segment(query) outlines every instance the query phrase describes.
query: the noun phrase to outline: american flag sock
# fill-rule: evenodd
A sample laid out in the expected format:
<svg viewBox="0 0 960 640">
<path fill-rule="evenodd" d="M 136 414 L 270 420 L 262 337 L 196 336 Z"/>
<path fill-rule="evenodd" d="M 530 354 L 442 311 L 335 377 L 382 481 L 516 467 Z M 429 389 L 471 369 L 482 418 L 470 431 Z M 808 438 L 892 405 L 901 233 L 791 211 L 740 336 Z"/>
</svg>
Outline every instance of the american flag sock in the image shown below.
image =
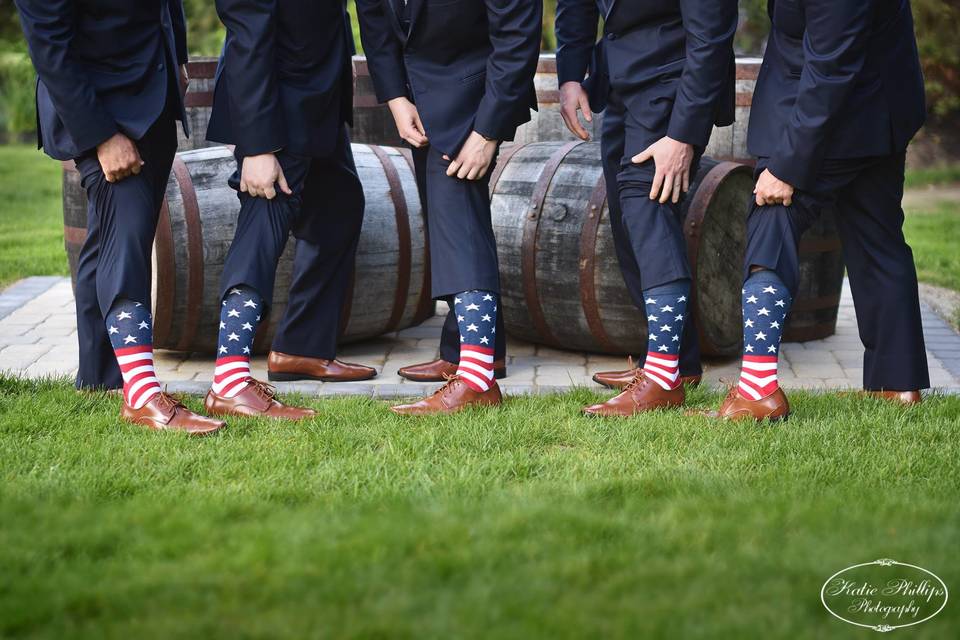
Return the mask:
<svg viewBox="0 0 960 640">
<path fill-rule="evenodd" d="M 751 274 L 744 283 L 742 290 L 742 315 L 744 323 L 744 350 L 738 392 L 744 399 L 759 400 L 771 394 L 778 388 L 777 371 L 780 343 L 784 324 L 792 303 L 791 295 L 781 280 L 772 270 L 762 270 Z"/>
<path fill-rule="evenodd" d="M 127 299 L 117 299 L 105 319 L 106 328 L 122 374 L 124 402 L 133 409 L 139 409 L 160 392 L 161 388 L 154 369 L 152 339 L 152 317 L 144 304 Z"/>
<path fill-rule="evenodd" d="M 680 385 L 679 376 L 679 354 L 681 337 L 686 316 L 691 284 L 690 279 L 680 279 L 659 286 L 644 290 L 645 306 L 648 328 L 648 351 L 643 367 L 644 375 L 666 390 L 676 389 Z"/>
<path fill-rule="evenodd" d="M 490 389 L 494 378 L 494 347 L 496 327 L 496 316 L 498 308 L 498 295 L 492 292 L 479 290 L 470 290 L 456 295 L 453 300 L 460 336 L 460 358 L 457 374 L 472 390 L 479 392 L 484 392 Z"/>
<path fill-rule="evenodd" d="M 218 340 L 218 350 L 212 386 L 213 393 L 222 397 L 231 398 L 247 387 L 250 377 L 250 362 L 255 333 L 262 314 L 262 299 L 255 289 L 245 285 L 240 285 L 230 289 L 225 295 L 222 304 Z"/>
</svg>

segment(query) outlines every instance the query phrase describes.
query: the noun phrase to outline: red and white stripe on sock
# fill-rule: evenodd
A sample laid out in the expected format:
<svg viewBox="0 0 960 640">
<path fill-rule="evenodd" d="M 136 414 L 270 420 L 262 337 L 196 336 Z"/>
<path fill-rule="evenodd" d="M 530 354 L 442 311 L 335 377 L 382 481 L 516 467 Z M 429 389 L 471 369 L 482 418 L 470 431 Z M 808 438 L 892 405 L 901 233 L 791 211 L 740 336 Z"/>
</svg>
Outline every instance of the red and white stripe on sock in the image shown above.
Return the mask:
<svg viewBox="0 0 960 640">
<path fill-rule="evenodd" d="M 249 356 L 224 356 L 216 360 L 212 390 L 216 395 L 227 398 L 231 398 L 235 396 L 248 386 L 248 381 L 251 377 Z"/>
<path fill-rule="evenodd" d="M 759 400 L 773 393 L 779 386 L 777 376 L 778 356 L 760 356 L 744 355 L 743 357 L 738 389 L 741 396 L 751 400 Z"/>
<path fill-rule="evenodd" d="M 645 376 L 666 390 L 676 389 L 680 385 L 679 376 L 679 356 L 652 352 L 648 352 L 643 368 Z"/>
<path fill-rule="evenodd" d="M 152 345 L 126 347 L 115 349 L 115 355 L 121 371 L 123 380 L 123 393 L 126 404 L 135 409 L 139 409 L 162 390 L 154 368 Z"/>
<path fill-rule="evenodd" d="M 461 344 L 460 351 L 460 359 L 457 374 L 472 390 L 482 393 L 490 389 L 494 379 L 494 349 L 466 344 Z"/>
</svg>

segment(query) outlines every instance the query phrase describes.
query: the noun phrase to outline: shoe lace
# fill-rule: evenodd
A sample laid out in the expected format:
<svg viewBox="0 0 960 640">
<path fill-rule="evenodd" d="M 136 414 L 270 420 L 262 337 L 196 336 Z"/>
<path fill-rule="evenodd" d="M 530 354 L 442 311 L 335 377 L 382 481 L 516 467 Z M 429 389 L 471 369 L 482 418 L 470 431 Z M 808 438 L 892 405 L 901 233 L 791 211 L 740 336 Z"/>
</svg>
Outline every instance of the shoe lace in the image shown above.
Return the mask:
<svg viewBox="0 0 960 640">
<path fill-rule="evenodd" d="M 630 391 L 640 386 L 645 382 L 645 377 L 644 373 L 642 369 L 638 369 L 631 381 L 624 387 L 623 391 L 625 392 Z"/>
<path fill-rule="evenodd" d="M 186 408 L 184 404 L 176 397 L 164 390 L 157 395 L 157 405 L 161 410 L 172 413 L 176 412 L 177 409 Z"/>
<path fill-rule="evenodd" d="M 443 378 L 445 379 L 445 383 L 433 394 L 434 396 L 441 395 L 446 395 L 452 388 L 453 384 L 462 378 L 457 374 L 451 374 L 443 373 Z"/>
<path fill-rule="evenodd" d="M 274 386 L 251 377 L 247 379 L 248 386 L 249 384 L 260 398 L 269 403 L 276 397 L 276 389 Z"/>
</svg>

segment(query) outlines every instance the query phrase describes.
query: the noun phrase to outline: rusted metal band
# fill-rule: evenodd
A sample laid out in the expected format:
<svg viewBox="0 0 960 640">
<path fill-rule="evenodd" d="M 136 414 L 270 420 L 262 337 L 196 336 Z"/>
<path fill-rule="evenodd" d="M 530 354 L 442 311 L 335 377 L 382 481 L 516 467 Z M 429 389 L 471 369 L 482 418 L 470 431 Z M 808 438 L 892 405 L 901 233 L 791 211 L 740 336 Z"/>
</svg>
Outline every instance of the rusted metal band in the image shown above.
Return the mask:
<svg viewBox="0 0 960 640">
<path fill-rule="evenodd" d="M 546 161 L 532 193 L 529 211 L 524 217 L 521 250 L 521 277 L 525 300 L 534 328 L 545 341 L 556 344 L 557 340 L 550 330 L 545 318 L 537 290 L 536 269 L 537 238 L 543 205 L 552 180 L 559 165 L 570 152 L 583 142 L 574 141 L 561 145 Z"/>
<path fill-rule="evenodd" d="M 492 196 L 501 177 L 512 156 L 525 145 L 517 143 L 511 143 L 502 145 L 493 171 L 491 174 L 489 184 L 489 193 Z"/>
<path fill-rule="evenodd" d="M 828 236 L 819 238 L 801 239 L 799 246 L 799 254 L 826 253 L 842 250 L 842 245 L 839 236 Z"/>
<path fill-rule="evenodd" d="M 711 168 L 698 185 L 691 199 L 684 222 L 684 234 L 686 239 L 688 259 L 691 273 L 692 283 L 689 308 L 693 309 L 702 352 L 706 355 L 723 355 L 718 345 L 714 344 L 705 331 L 704 323 L 700 320 L 705 315 L 699 307 L 697 286 L 698 278 L 699 252 L 702 230 L 710 203 L 719 187 L 730 174 L 738 169 L 748 171 L 748 168 L 742 169 L 745 165 L 730 161 L 724 161 Z"/>
<path fill-rule="evenodd" d="M 812 311 L 835 308 L 839 306 L 841 294 L 837 294 L 808 298 L 800 296 L 794 302 L 791 309 L 791 313 L 807 311 Z"/>
<path fill-rule="evenodd" d="M 176 269 L 172 237 L 172 229 L 167 200 L 165 197 L 160 210 L 154 243 L 154 249 L 156 257 L 156 271 L 154 275 L 156 284 L 156 292 L 153 302 L 153 324 L 154 344 L 160 345 L 169 344 L 176 296 Z"/>
<path fill-rule="evenodd" d="M 87 236 L 87 229 L 80 227 L 64 225 L 64 239 L 66 245 L 81 245 L 84 243 Z"/>
<path fill-rule="evenodd" d="M 186 316 L 177 349 L 182 351 L 189 350 L 194 341 L 201 314 L 204 290 L 204 263 L 202 233 L 202 226 L 197 198 L 189 170 L 183 160 L 178 156 L 174 159 L 172 171 L 180 191 L 187 237 L 187 283 Z M 269 305 L 273 301 L 265 301 Z"/>
<path fill-rule="evenodd" d="M 735 75 L 736 80 L 756 80 L 758 77 L 761 64 L 760 62 L 745 62 L 737 61 Z"/>
<path fill-rule="evenodd" d="M 395 217 L 397 228 L 398 254 L 398 277 L 392 311 L 389 319 L 383 330 L 384 333 L 392 332 L 398 327 L 403 315 L 409 290 L 411 263 L 411 243 L 408 213 L 403 188 L 400 180 L 399 173 L 391 158 L 379 145 L 367 145 L 379 160 L 384 170 L 395 212 Z"/>
<path fill-rule="evenodd" d="M 375 95 L 363 94 L 355 94 L 353 98 L 353 108 L 376 108 L 381 107 L 386 108 L 386 105 L 380 103 L 377 99 Z"/>
<path fill-rule="evenodd" d="M 596 241 L 603 209 L 606 203 L 607 195 L 605 176 L 601 173 L 587 203 L 587 209 L 580 236 L 579 253 L 579 282 L 581 305 L 587 324 L 591 334 L 604 351 L 618 351 L 604 328 L 600 315 L 596 292 Z"/>
<path fill-rule="evenodd" d="M 218 65 L 218 61 L 215 57 L 208 60 L 195 60 L 187 62 L 187 69 L 190 79 L 214 79 Z"/>
<path fill-rule="evenodd" d="M 735 99 L 735 105 L 738 107 L 748 107 L 752 106 L 753 94 L 752 92 L 737 92 Z"/>
<path fill-rule="evenodd" d="M 414 322 L 420 323 L 435 314 L 435 303 L 431 294 L 431 266 L 427 208 L 426 202 L 420 201 L 420 209 L 423 231 L 423 245 L 424 249 L 423 262 L 423 278 L 420 296 L 415 313 Z M 399 151 L 406 161 L 416 182 L 418 178 L 416 174 L 416 165 L 413 158 L 411 149 L 407 147 L 400 147 Z M 418 200 L 420 195 L 418 188 Z"/>
<path fill-rule="evenodd" d="M 556 59 L 553 55 L 549 57 L 541 55 L 538 60 L 536 71 L 537 73 L 550 74 L 557 74 L 557 66 Z"/>
<path fill-rule="evenodd" d="M 184 98 L 184 106 L 187 108 L 193 108 L 212 107 L 213 103 L 213 91 L 206 91 L 192 92 L 188 91 Z"/>
<path fill-rule="evenodd" d="M 560 95 L 559 90 L 537 90 L 536 93 L 538 104 L 544 105 L 549 104 L 559 104 L 560 100 Z"/>
</svg>

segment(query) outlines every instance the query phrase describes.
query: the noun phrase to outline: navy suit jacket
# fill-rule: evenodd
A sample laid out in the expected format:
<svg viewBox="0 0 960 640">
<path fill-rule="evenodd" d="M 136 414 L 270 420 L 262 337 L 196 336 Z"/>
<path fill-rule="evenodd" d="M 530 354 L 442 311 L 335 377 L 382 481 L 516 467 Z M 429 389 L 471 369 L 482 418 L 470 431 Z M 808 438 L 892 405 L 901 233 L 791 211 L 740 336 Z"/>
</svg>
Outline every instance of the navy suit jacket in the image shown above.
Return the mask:
<svg viewBox="0 0 960 640">
<path fill-rule="evenodd" d="M 173 89 L 186 132 L 186 120 L 179 91 L 179 65 L 187 62 L 186 33 L 181 0 L 16 0 L 22 26 L 38 78 L 36 93 L 38 144 L 52 157 L 61 160 L 76 158 L 118 132 L 136 140 L 144 135 L 166 106 L 168 90 Z"/>
<path fill-rule="evenodd" d="M 217 11 L 227 31 L 216 79 L 212 111 L 207 133 L 208 140 L 235 145 L 241 157 L 283 150 L 312 157 L 328 157 L 335 149 L 342 124 L 352 122 L 352 57 L 354 46 L 345 0 L 216 0 Z"/>
<path fill-rule="evenodd" d="M 665 130 L 670 137 L 699 147 L 707 146 L 713 125 L 724 126 L 733 123 L 735 102 L 735 64 L 733 46 L 738 14 L 736 0 L 558 0 L 556 21 L 558 82 L 562 84 L 569 81 L 583 82 L 590 97 L 591 110 L 599 113 L 604 109 L 611 88 L 619 94 L 630 113 L 650 130 Z M 603 36 L 596 42 L 598 21 L 602 14 L 604 18 Z"/>
<path fill-rule="evenodd" d="M 770 158 L 768 168 L 775 176 L 799 189 L 810 189 L 822 160 L 870 157 L 903 151 L 926 119 L 924 89 L 909 0 L 770 0 L 768 5 L 772 21 L 772 29 L 753 99 L 747 145 L 752 154 Z"/>
<path fill-rule="evenodd" d="M 530 120 L 530 109 L 536 109 L 536 94 L 533 82 L 540 49 L 542 9 L 542 0 L 410 0 L 410 30 L 403 30 L 391 0 L 356 0 L 362 40 L 377 97 L 382 102 L 401 96 L 409 97 L 415 102 L 431 145 L 445 154 L 455 155 L 473 129 L 491 139 L 512 140 L 518 126 Z"/>
</svg>

